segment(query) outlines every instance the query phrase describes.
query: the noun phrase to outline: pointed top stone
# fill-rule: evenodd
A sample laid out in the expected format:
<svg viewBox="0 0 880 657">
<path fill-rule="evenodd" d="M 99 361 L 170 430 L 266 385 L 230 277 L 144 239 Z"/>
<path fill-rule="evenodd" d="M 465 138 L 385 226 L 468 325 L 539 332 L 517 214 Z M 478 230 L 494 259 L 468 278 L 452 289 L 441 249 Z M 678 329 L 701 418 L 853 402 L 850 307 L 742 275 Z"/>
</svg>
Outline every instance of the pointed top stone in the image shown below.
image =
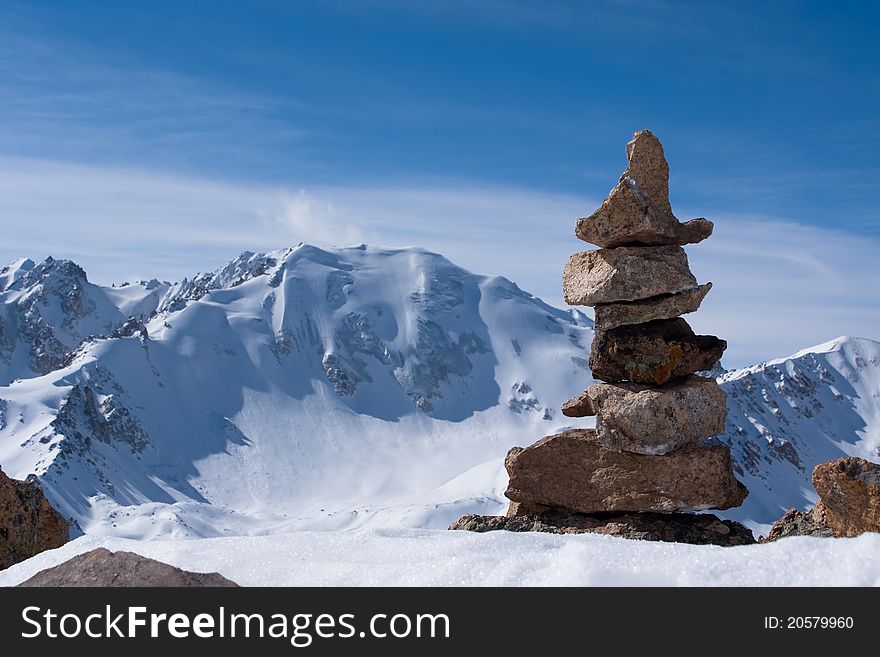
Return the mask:
<svg viewBox="0 0 880 657">
<path fill-rule="evenodd" d="M 668 188 L 669 168 L 661 142 L 654 134 L 647 130 L 641 130 L 634 133 L 632 139 L 626 144 L 626 153 L 628 161 L 628 167 L 624 172 L 622 178 L 628 177 L 634 179 L 649 198 L 656 211 L 663 215 L 672 215 Z"/>
<path fill-rule="evenodd" d="M 647 129 L 636 132 L 626 146 L 628 165 L 620 179 L 598 210 L 588 217 L 578 220 L 575 232 L 579 239 L 607 248 L 628 245 L 680 245 L 699 242 L 711 235 L 713 227 L 712 222 L 702 218 L 682 223 L 673 214 L 669 200 L 668 180 L 669 168 L 662 145 L 657 137 Z"/>
</svg>

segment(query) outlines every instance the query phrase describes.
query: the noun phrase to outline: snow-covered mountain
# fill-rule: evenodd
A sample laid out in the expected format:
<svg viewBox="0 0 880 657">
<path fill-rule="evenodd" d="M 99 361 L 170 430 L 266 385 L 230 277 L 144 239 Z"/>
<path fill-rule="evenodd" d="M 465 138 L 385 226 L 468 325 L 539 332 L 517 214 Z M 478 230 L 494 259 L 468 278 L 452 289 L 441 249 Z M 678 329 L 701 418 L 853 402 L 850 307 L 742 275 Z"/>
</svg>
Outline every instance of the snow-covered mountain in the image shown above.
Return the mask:
<svg viewBox="0 0 880 657">
<path fill-rule="evenodd" d="M 581 312 L 554 309 L 503 278 L 473 275 L 438 255 L 419 249 L 390 250 L 364 246 L 327 250 L 303 245 L 267 254 L 244 254 L 221 269 L 172 284 L 149 281 L 109 288 L 90 284 L 81 268 L 68 261 L 18 261 L 0 271 L 0 464 L 11 477 L 37 476 L 52 502 L 85 532 L 129 537 L 198 536 L 374 526 L 443 527 L 465 512 L 498 513 L 505 507 L 502 458 L 508 449 L 573 424 L 557 412 L 561 402 L 591 383 L 586 365 L 592 324 Z M 791 506 L 807 507 L 814 499 L 809 477 L 813 464 L 847 453 L 877 459 L 880 442 L 880 344 L 866 339 L 842 338 L 787 358 L 719 376 L 730 406 L 725 439 L 732 446 L 739 478 L 752 490 L 744 506 L 724 514 L 760 530 Z"/>
<path fill-rule="evenodd" d="M 841 337 L 824 344 L 803 350 L 789 357 L 724 374 L 718 379 L 728 398 L 728 418 L 723 438 L 732 448 L 737 476 L 751 492 L 742 507 L 720 514 L 751 523 L 753 527 L 770 524 L 791 506 L 805 508 L 815 503 L 816 495 L 811 482 L 812 469 L 816 464 L 845 455 L 857 456 L 877 462 L 880 458 L 880 343 L 864 338 Z"/>
<path fill-rule="evenodd" d="M 68 362 L 71 354 L 86 340 L 93 336 L 108 335 L 123 325 L 130 316 L 148 314 L 154 310 L 156 301 L 166 288 L 156 281 L 123 288 L 102 288 L 88 282 L 85 272 L 74 263 L 66 260 L 56 261 L 50 257 L 38 265 L 28 259 L 21 259 L 0 270 L 0 384 L 7 384 L 16 378 L 25 378 L 57 370 Z"/>
<path fill-rule="evenodd" d="M 503 278 L 472 275 L 436 254 L 417 249 L 385 250 L 363 246 L 329 251 L 302 245 L 281 252 L 244 254 L 220 270 L 168 286 L 147 284 L 106 289 L 89 284 L 80 268 L 61 260 L 26 266 L 25 274 L 10 273 L 1 298 L 14 344 L 1 397 L 0 462 L 11 477 L 38 476 L 52 502 L 84 530 L 136 536 L 166 534 L 206 535 L 256 531 L 282 526 L 346 527 L 373 522 L 444 525 L 465 511 L 502 508 L 497 496 L 504 483 L 499 459 L 509 447 L 561 427 L 557 409 L 566 396 L 586 383 L 585 356 L 591 336 L 591 322 L 579 312 L 554 309 Z M 43 347 L 20 328 L 24 302 L 48 335 L 60 335 L 52 367 L 35 365 Z"/>
</svg>

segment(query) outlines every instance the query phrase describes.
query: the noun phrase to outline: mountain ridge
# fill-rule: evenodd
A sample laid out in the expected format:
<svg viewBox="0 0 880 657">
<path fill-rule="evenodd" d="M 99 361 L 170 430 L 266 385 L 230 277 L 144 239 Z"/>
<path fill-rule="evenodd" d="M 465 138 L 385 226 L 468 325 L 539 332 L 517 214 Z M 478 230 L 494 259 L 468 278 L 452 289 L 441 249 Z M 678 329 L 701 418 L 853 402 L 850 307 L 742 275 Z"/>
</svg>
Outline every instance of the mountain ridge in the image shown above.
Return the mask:
<svg viewBox="0 0 880 657">
<path fill-rule="evenodd" d="M 557 412 L 561 402 L 590 384 L 583 373 L 592 334 L 590 321 L 581 311 L 555 309 L 503 277 L 475 275 L 422 248 L 391 249 L 364 245 L 329 250 L 302 244 L 264 254 L 245 252 L 222 267 L 175 282 L 144 281 L 107 288 L 90 283 L 81 268 L 68 261 L 19 261 L 0 271 L 0 462 L 13 477 L 37 476 L 53 502 L 85 532 L 141 537 L 265 532 L 294 527 L 319 529 L 395 525 L 441 527 L 465 512 L 496 513 L 503 510 L 505 475 L 500 461 L 508 448 L 573 425 Z M 731 446 L 739 477 L 753 491 L 744 506 L 724 513 L 761 531 L 789 506 L 807 506 L 812 500 L 808 474 L 815 462 L 849 453 L 877 459 L 880 343 L 862 338 L 839 338 L 788 357 L 729 372 L 715 372 L 728 395 L 728 420 L 722 440 Z M 59 342 L 47 367 L 33 369 L 33 351 L 53 342 L 30 339 L 34 333 Z M 21 325 L 39 327 L 30 333 L 16 330 Z"/>
</svg>

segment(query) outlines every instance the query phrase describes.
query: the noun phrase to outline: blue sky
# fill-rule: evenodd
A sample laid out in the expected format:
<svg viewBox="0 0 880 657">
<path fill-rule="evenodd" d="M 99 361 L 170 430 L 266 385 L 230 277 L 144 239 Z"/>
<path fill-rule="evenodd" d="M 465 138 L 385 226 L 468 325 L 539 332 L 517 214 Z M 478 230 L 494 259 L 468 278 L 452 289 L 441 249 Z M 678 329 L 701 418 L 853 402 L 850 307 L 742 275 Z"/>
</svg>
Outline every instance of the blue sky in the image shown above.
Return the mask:
<svg viewBox="0 0 880 657">
<path fill-rule="evenodd" d="M 741 317 L 751 302 L 770 315 L 767 341 L 739 352 L 738 360 L 772 357 L 849 332 L 877 338 L 879 265 L 863 261 L 880 243 L 880 213 L 875 196 L 880 165 L 880 51 L 876 34 L 880 5 L 860 2 L 484 2 L 243 2 L 203 1 L 171 2 L 0 2 L 0 259 L 51 254 L 76 259 L 99 281 L 154 275 L 170 278 L 219 265 L 243 249 L 279 248 L 300 240 L 324 243 L 360 240 L 430 247 L 475 271 L 504 274 L 551 301 L 559 301 L 558 276 L 566 254 L 585 247 L 570 236 L 574 219 L 593 210 L 624 167 L 623 146 L 633 131 L 647 126 L 662 138 L 672 167 L 672 201 L 681 217 L 706 216 L 718 221 L 716 243 L 692 248 L 695 272 L 715 281 L 719 304 L 707 316 L 707 328 L 751 342 L 760 339 Z M 467 230 L 479 235 L 478 243 L 460 238 Z"/>
</svg>

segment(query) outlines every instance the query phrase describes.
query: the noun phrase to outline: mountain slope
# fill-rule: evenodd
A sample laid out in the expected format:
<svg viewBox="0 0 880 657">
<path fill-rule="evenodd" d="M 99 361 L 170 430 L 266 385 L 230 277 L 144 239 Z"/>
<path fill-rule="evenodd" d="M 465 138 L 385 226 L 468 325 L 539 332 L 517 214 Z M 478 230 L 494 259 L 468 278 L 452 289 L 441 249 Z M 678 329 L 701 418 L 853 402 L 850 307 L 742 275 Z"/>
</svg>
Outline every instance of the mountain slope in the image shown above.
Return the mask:
<svg viewBox="0 0 880 657">
<path fill-rule="evenodd" d="M 566 396 L 584 385 L 583 357 L 591 336 L 590 322 L 582 314 L 554 309 L 502 278 L 471 275 L 440 256 L 419 249 L 383 250 L 363 246 L 329 251 L 304 245 L 268 254 L 245 254 L 220 270 L 177 283 L 165 290 L 143 327 L 89 341 L 51 373 L 24 378 L 0 389 L 6 426 L 0 433 L 0 461 L 11 476 L 37 475 L 53 502 L 87 531 L 196 535 L 261 530 L 295 521 L 332 526 L 353 526 L 373 517 L 411 517 L 417 524 L 443 521 L 471 508 L 499 507 L 498 499 L 462 474 L 474 467 L 497 480 L 497 459 L 511 446 L 560 427 L 556 410 Z"/>
<path fill-rule="evenodd" d="M 880 455 L 880 342 L 861 338 L 839 338 L 788 357 L 722 375 L 718 380 L 728 396 L 728 417 L 723 440 L 732 447 L 737 477 L 748 486 L 750 493 L 743 506 L 722 515 L 746 521 L 763 531 L 788 508 L 795 506 L 803 509 L 814 504 L 816 496 L 810 479 L 815 464 L 849 454 L 876 461 Z"/>
<path fill-rule="evenodd" d="M 364 246 L 329 250 L 301 246 L 265 254 L 245 253 L 220 269 L 170 284 L 153 281 L 104 289 L 88 282 L 80 267 L 66 261 L 20 261 L 0 271 L 0 345 L 8 345 L 0 389 L 0 464 L 13 477 L 37 476 L 53 503 L 85 532 L 133 537 L 198 536 L 378 526 L 443 527 L 465 512 L 498 513 L 505 509 L 503 457 L 507 450 L 576 423 L 558 414 L 560 403 L 590 383 L 586 362 L 592 325 L 580 312 L 553 309 L 504 278 L 473 275 L 438 255 L 419 249 L 384 249 Z M 737 475 L 752 491 L 742 507 L 723 513 L 761 532 L 790 506 L 805 508 L 815 500 L 809 476 L 815 464 L 847 453 L 875 460 L 880 456 L 880 343 L 865 339 L 841 338 L 790 357 L 718 375 L 729 402 L 724 440 L 732 447 Z"/>
</svg>

